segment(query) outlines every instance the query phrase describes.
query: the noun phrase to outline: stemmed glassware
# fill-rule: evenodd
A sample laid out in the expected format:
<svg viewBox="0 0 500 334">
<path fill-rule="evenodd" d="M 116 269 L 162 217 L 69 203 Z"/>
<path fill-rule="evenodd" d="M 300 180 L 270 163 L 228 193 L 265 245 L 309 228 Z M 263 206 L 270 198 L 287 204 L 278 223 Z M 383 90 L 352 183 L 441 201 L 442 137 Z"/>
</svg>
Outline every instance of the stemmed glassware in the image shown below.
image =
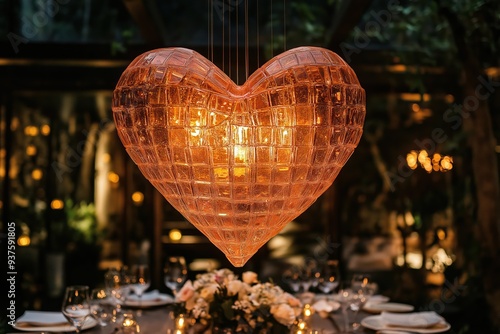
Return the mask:
<svg viewBox="0 0 500 334">
<path fill-rule="evenodd" d="M 335 299 L 340 303 L 342 312 L 344 319 L 344 324 L 345 332 L 350 332 L 349 318 L 347 310 L 351 307 L 351 305 L 355 299 L 359 297 L 358 296 L 356 292 L 350 288 L 345 287 L 341 289 L 340 289 Z"/>
<path fill-rule="evenodd" d="M 142 306 L 142 297 L 144 292 L 149 288 L 151 283 L 149 266 L 144 264 L 138 265 L 133 265 L 129 272 L 130 284 L 130 288 L 133 293 L 138 296 L 139 304 L 139 308 L 143 307 Z M 141 314 L 140 309 L 137 313 L 139 317 Z"/>
<path fill-rule="evenodd" d="M 318 282 L 318 287 L 324 294 L 328 294 L 335 290 L 338 286 L 340 277 L 339 269 L 337 260 L 329 260 L 325 263 L 324 263 L 321 269 Z"/>
<path fill-rule="evenodd" d="M 87 286 L 70 286 L 66 288 L 65 295 L 62 305 L 62 313 L 75 328 L 77 333 L 80 332 L 84 324 L 85 320 L 90 314 L 89 287 Z"/>
<path fill-rule="evenodd" d="M 92 316 L 99 322 L 100 326 L 104 327 L 108 325 L 113 319 L 114 315 L 114 306 L 110 296 L 104 289 L 94 289 L 91 294 L 90 303 L 90 309 Z"/>
<path fill-rule="evenodd" d="M 301 281 L 303 292 L 306 293 L 310 290 L 311 287 L 316 287 L 318 283 L 319 273 L 318 267 L 316 261 L 312 260 L 311 260 L 306 263 L 302 269 L 301 277 Z"/>
<path fill-rule="evenodd" d="M 164 268 L 164 282 L 166 286 L 170 289 L 175 296 L 177 292 L 183 285 L 187 278 L 187 268 L 185 259 L 181 256 L 172 256 L 167 258 Z"/>
<path fill-rule="evenodd" d="M 357 292 L 358 297 L 355 303 L 352 303 L 351 308 L 353 310 L 354 314 L 353 328 L 356 329 L 361 325 L 356 320 L 359 310 L 364 306 L 371 296 L 375 293 L 376 285 L 368 274 L 355 274 L 351 281 L 351 286 L 353 290 Z"/>
<path fill-rule="evenodd" d="M 373 285 L 374 285 L 369 274 L 356 274 L 352 276 L 351 285 L 352 289 L 357 290 L 362 290 L 364 293 L 368 293 L 370 289 L 373 290 Z"/>
<path fill-rule="evenodd" d="M 283 275 L 283 278 L 293 292 L 293 293 L 297 295 L 300 291 L 301 285 L 301 269 L 296 266 L 292 266 L 285 271 Z"/>
<path fill-rule="evenodd" d="M 126 274 L 127 268 L 125 267 L 119 270 L 115 269 L 111 269 L 106 272 L 105 277 L 105 285 L 107 292 L 114 302 L 116 313 L 121 313 L 121 309 L 125 302 L 126 298 L 129 293 L 130 289 L 130 281 L 129 276 Z"/>
</svg>

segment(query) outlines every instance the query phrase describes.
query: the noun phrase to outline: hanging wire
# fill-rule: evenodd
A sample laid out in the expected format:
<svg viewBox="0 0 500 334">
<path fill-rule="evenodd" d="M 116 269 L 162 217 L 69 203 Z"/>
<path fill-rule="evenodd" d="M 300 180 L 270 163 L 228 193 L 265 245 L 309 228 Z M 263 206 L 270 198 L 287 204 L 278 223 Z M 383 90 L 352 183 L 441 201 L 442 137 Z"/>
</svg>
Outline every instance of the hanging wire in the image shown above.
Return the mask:
<svg viewBox="0 0 500 334">
<path fill-rule="evenodd" d="M 207 0 L 207 58 L 210 58 L 210 8 L 211 2 L 214 0 Z"/>
<path fill-rule="evenodd" d="M 257 7 L 256 12 L 256 20 L 257 26 L 256 24 L 257 40 L 256 42 L 257 46 L 257 68 L 261 67 L 260 66 L 260 45 L 259 26 L 259 0 L 256 0 Z"/>
<path fill-rule="evenodd" d="M 283 48 L 285 52 L 286 50 L 286 0 L 283 0 Z"/>
<path fill-rule="evenodd" d="M 232 67 L 232 63 L 231 46 L 231 42 L 232 38 L 231 33 L 231 10 L 228 10 L 228 33 L 228 60 L 229 58 L 228 67 L 229 76 L 231 79 Z"/>
<path fill-rule="evenodd" d="M 271 10 L 270 8 L 271 18 L 270 22 L 271 26 L 270 28 L 271 30 L 271 57 L 275 56 L 274 55 L 274 42 L 273 25 L 274 22 L 273 17 L 273 0 L 271 0 Z"/>
<path fill-rule="evenodd" d="M 239 0 L 236 4 L 236 83 L 239 84 Z"/>
<path fill-rule="evenodd" d="M 225 72 L 225 47 L 224 49 L 225 39 L 225 3 L 226 2 L 222 1 L 222 71 Z"/>
<path fill-rule="evenodd" d="M 214 17 L 213 8 L 214 8 L 213 4 L 213 0 L 211 0 L 212 4 L 211 2 L 211 60 L 213 63 L 214 59 Z"/>
<path fill-rule="evenodd" d="M 249 74 L 249 48 L 248 41 L 249 37 L 248 18 L 248 0 L 245 0 L 245 9 L 244 7 L 245 15 L 245 82 L 248 78 Z"/>
</svg>

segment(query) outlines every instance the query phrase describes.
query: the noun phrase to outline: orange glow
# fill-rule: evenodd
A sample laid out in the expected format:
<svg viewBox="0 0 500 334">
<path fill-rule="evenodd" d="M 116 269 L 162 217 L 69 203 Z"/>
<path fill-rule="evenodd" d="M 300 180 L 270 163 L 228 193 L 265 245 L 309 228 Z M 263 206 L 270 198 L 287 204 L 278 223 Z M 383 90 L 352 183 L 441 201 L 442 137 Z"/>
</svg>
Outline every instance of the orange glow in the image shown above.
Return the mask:
<svg viewBox="0 0 500 334">
<path fill-rule="evenodd" d="M 43 177 L 43 173 L 41 169 L 34 169 L 31 174 L 32 178 L 35 180 L 39 180 Z"/>
<path fill-rule="evenodd" d="M 415 151 L 411 151 L 411 152 L 407 154 L 407 158 L 406 158 L 408 166 L 412 169 L 416 169 L 418 165 L 417 156 L 418 158 L 418 153 Z"/>
<path fill-rule="evenodd" d="M 421 101 L 426 102 L 430 101 L 430 96 L 429 94 L 409 93 L 401 93 L 400 96 L 401 100 L 411 102 L 419 102 Z"/>
<path fill-rule="evenodd" d="M 172 229 L 171 231 L 170 229 L 169 236 L 170 240 L 175 241 L 179 241 L 181 240 L 183 236 L 181 231 L 177 229 Z"/>
<path fill-rule="evenodd" d="M 24 130 L 25 135 L 30 136 L 37 136 L 39 132 L 38 128 L 35 126 L 26 126 Z"/>
<path fill-rule="evenodd" d="M 51 129 L 49 125 L 42 125 L 40 129 L 41 134 L 45 136 L 48 136 L 50 133 Z"/>
<path fill-rule="evenodd" d="M 108 172 L 108 180 L 112 183 L 116 184 L 118 183 L 120 179 L 119 175 L 113 172 Z"/>
<path fill-rule="evenodd" d="M 439 240 L 445 240 L 446 238 L 446 234 L 445 230 L 444 230 L 441 228 L 439 228 L 436 233 L 437 236 Z"/>
<path fill-rule="evenodd" d="M 438 172 L 445 172 L 451 170 L 453 167 L 453 158 L 449 156 L 444 156 L 438 153 L 434 153 L 432 156 L 432 160 L 429 156 L 428 152 L 424 150 L 418 152 L 413 150 L 408 153 L 406 159 L 407 165 L 413 170 L 417 168 L 419 162 L 421 167 L 429 173 L 433 171 Z"/>
<path fill-rule="evenodd" d="M 11 123 L 10 127 L 13 132 L 17 130 L 17 129 L 20 125 L 20 123 L 19 118 L 15 117 L 13 117 Z"/>
<path fill-rule="evenodd" d="M 26 147 L 26 155 L 31 156 L 32 156 L 36 155 L 37 151 L 37 150 L 36 146 L 32 145 L 30 145 Z"/>
<path fill-rule="evenodd" d="M 55 199 L 51 201 L 51 208 L 54 210 L 60 210 L 64 208 L 64 202 L 62 200 L 58 199 Z"/>
<path fill-rule="evenodd" d="M 137 205 L 139 205 L 143 203 L 144 199 L 144 194 L 141 192 L 137 191 L 133 193 L 131 197 L 133 202 Z"/>
<path fill-rule="evenodd" d="M 123 73 L 115 89 L 112 108 L 118 134 L 126 150 L 143 174 L 170 203 L 224 253 L 234 266 L 242 267 L 254 253 L 287 224 L 307 209 L 333 182 L 359 142 L 365 117 L 365 94 L 353 70 L 337 55 L 329 50 L 315 47 L 302 47 L 289 50 L 273 58 L 250 76 L 245 84 L 238 86 L 210 61 L 194 51 L 182 48 L 168 48 L 149 51 L 137 57 Z"/>
<path fill-rule="evenodd" d="M 17 240 L 17 244 L 20 246 L 29 246 L 31 242 L 29 235 L 22 234 Z"/>
</svg>

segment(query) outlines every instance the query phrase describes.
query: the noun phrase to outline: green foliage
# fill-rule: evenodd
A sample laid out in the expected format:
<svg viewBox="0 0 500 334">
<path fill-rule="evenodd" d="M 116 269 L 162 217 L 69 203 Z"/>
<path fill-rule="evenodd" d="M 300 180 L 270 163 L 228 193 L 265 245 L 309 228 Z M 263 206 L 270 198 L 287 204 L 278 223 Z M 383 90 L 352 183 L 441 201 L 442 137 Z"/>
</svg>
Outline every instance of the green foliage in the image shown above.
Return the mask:
<svg viewBox="0 0 500 334">
<path fill-rule="evenodd" d="M 97 227 L 97 222 L 95 210 L 95 205 L 91 203 L 82 202 L 78 204 L 74 204 L 72 200 L 68 199 L 65 206 L 65 211 L 67 216 L 68 232 L 69 241 L 70 240 L 77 243 L 86 244 L 95 244 L 98 238 Z"/>
<path fill-rule="evenodd" d="M 210 304 L 210 308 L 212 315 L 212 321 L 214 326 L 225 326 L 232 325 L 234 326 L 238 323 L 235 319 L 235 313 L 232 306 L 237 299 L 237 295 L 231 297 L 228 294 L 227 288 L 224 286 L 220 286 L 218 290 L 214 295 L 214 300 Z"/>
<path fill-rule="evenodd" d="M 268 10 L 269 15 L 267 24 L 268 38 L 266 41 L 266 56 L 270 59 L 272 54 L 276 54 L 283 51 L 285 43 L 287 49 L 303 45 L 312 45 L 323 46 L 326 44 L 325 37 L 328 31 L 329 25 L 332 20 L 332 14 L 337 3 L 337 0 L 327 0 L 329 1 L 313 0 L 306 1 L 298 0 L 287 1 L 284 8 L 282 3 L 274 4 L 272 12 Z M 272 40 L 269 38 L 272 34 Z"/>
</svg>

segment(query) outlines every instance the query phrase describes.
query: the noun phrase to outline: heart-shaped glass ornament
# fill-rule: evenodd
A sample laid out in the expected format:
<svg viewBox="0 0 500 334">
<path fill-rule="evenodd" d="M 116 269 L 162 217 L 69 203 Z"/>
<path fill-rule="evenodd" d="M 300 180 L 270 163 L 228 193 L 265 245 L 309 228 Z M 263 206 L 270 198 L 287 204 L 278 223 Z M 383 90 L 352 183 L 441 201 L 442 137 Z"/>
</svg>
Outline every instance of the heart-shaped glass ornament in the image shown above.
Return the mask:
<svg viewBox="0 0 500 334">
<path fill-rule="evenodd" d="M 214 64 L 194 51 L 182 48 L 166 48 L 149 51 L 137 57 L 123 73 L 115 89 L 112 108 L 118 134 L 126 150 L 143 174 L 170 203 L 177 210 L 215 244 L 227 257 L 234 266 L 243 266 L 252 255 L 287 224 L 303 212 L 331 185 L 359 142 L 365 115 L 365 94 L 353 70 L 335 53 L 319 47 L 299 47 L 285 52 L 270 60 L 248 78 L 245 84 L 238 86 Z"/>
</svg>

